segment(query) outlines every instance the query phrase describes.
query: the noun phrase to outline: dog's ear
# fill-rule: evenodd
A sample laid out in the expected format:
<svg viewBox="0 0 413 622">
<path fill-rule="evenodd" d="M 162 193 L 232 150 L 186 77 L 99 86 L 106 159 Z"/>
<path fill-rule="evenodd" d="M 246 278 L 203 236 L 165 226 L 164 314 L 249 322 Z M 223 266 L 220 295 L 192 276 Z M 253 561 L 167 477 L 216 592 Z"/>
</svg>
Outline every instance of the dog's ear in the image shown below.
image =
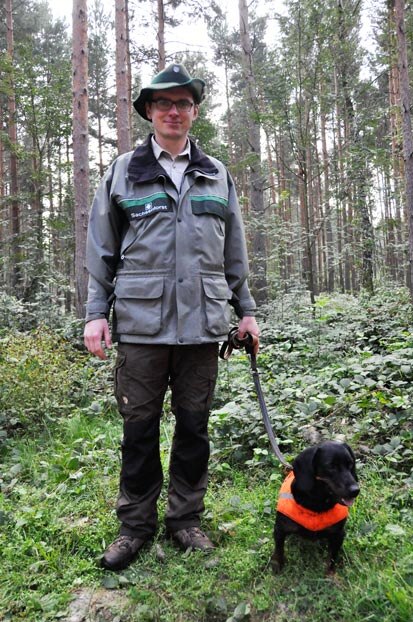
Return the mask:
<svg viewBox="0 0 413 622">
<path fill-rule="evenodd" d="M 292 464 L 294 473 L 297 484 L 300 488 L 308 490 L 313 487 L 315 478 L 314 467 L 315 460 L 318 452 L 318 447 L 311 447 L 306 449 L 296 457 Z"/>
<path fill-rule="evenodd" d="M 355 467 L 356 463 L 356 460 L 353 451 L 350 446 L 346 443 L 343 443 L 344 446 L 350 455 L 352 459 L 353 463 L 351 468 L 350 470 L 355 480 L 358 481 L 358 480 Z"/>
</svg>

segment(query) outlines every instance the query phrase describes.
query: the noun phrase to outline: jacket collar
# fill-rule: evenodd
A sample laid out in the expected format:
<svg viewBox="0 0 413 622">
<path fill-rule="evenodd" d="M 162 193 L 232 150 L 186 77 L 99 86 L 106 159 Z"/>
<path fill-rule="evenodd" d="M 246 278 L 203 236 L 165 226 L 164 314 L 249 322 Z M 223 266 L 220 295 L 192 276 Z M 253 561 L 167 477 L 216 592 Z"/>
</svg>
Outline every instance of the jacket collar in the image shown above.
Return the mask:
<svg viewBox="0 0 413 622">
<path fill-rule="evenodd" d="M 167 174 L 154 155 L 151 145 L 151 140 L 152 134 L 150 134 L 144 143 L 136 148 L 133 153 L 127 169 L 129 181 L 141 183 L 154 181 L 160 177 L 169 178 Z M 185 172 L 192 172 L 197 171 L 205 175 L 216 175 L 218 170 L 211 160 L 195 145 L 194 141 L 190 139 L 191 151 L 191 157 L 190 162 Z"/>
</svg>

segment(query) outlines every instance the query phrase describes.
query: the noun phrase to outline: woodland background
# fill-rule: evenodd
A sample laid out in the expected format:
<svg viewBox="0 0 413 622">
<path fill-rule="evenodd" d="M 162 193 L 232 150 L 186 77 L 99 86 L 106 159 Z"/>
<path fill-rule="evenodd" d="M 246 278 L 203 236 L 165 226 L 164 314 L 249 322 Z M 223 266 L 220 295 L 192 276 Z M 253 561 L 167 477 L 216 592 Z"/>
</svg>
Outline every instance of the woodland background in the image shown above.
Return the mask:
<svg viewBox="0 0 413 622">
<path fill-rule="evenodd" d="M 226 3 L 240 19 L 228 20 L 222 2 L 189 0 L 73 0 L 73 28 L 53 16 L 51 4 L 26 0 L 4 0 L 0 9 L 0 447 L 0 621 L 5 622 L 103 622 L 326 622 L 411 622 L 413 597 L 413 315 L 412 296 L 413 146 L 410 120 L 413 19 L 411 4 L 398 0 L 299 0 Z M 103 362 L 86 354 L 82 341 L 86 280 L 84 253 L 89 208 L 95 188 L 109 161 L 145 138 L 151 126 L 132 112 L 131 100 L 156 71 L 172 60 L 183 61 L 192 74 L 204 77 L 210 89 L 192 132 L 206 152 L 225 160 L 235 179 L 247 230 L 253 291 L 259 304 L 261 340 L 258 364 L 270 419 L 281 448 L 289 461 L 303 448 L 326 437 L 349 442 L 356 453 L 361 492 L 351 512 L 338 576 L 324 577 L 325 551 L 315 543 L 290 539 L 286 572 L 274 577 L 269 568 L 276 497 L 284 475 L 268 444 L 246 354 L 239 351 L 221 366 L 210 419 L 211 454 L 209 483 L 203 526 L 219 546 L 212 559 L 177 552 L 160 529 L 152 546 L 123 573 L 104 572 L 99 565 L 101 553 L 117 534 L 116 511 L 122 425 L 111 388 L 116 349 Z M 161 457 L 167 474 L 174 422 L 167 395 L 161 425 Z M 176 44 L 184 29 L 202 32 L 202 47 Z M 166 482 L 160 498 L 160 525 L 167 495 Z"/>
<path fill-rule="evenodd" d="M 174 60 L 184 62 L 192 73 L 205 79 L 210 89 L 193 132 L 206 152 L 225 160 L 235 178 L 248 234 L 253 290 L 260 306 L 285 291 L 307 290 L 313 303 L 319 292 L 372 292 L 378 284 L 411 285 L 412 241 L 409 247 L 409 222 L 413 217 L 413 170 L 408 67 L 411 60 L 412 14 L 410 4 L 397 0 L 384 0 L 370 3 L 359 0 L 328 0 L 321 4 L 308 0 L 294 0 L 282 3 L 238 1 L 239 24 L 230 24 L 219 3 L 194 0 L 114 0 L 113 5 L 97 0 L 74 0 L 72 31 L 64 20 L 54 19 L 48 2 L 5 0 L 1 7 L 0 160 L 0 288 L 4 295 L 43 307 L 56 304 L 62 313 L 84 314 L 86 279 L 84 251 L 89 205 L 100 176 L 116 154 L 129 150 L 146 136 L 151 127 L 132 112 L 131 102 L 147 77 Z M 177 25 L 207 30 L 211 49 L 170 49 Z"/>
</svg>

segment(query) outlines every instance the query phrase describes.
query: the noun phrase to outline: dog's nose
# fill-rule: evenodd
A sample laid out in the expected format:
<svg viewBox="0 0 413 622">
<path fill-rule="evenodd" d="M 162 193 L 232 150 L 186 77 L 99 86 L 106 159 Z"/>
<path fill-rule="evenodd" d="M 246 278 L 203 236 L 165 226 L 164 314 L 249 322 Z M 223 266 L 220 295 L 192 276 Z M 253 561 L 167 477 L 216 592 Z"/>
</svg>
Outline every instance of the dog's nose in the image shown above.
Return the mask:
<svg viewBox="0 0 413 622">
<path fill-rule="evenodd" d="M 356 484 L 354 484 L 350 486 L 349 491 L 349 495 L 352 499 L 353 498 L 357 497 L 360 491 L 360 487 Z"/>
</svg>

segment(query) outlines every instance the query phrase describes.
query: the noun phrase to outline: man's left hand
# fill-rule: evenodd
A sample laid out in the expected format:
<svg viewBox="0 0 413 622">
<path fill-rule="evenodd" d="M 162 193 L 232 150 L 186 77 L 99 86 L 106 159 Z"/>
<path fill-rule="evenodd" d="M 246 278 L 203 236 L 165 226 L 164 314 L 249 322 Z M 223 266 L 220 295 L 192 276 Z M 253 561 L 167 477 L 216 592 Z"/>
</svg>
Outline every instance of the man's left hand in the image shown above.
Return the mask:
<svg viewBox="0 0 413 622">
<path fill-rule="evenodd" d="M 254 342 L 254 352 L 255 356 L 258 352 L 259 346 L 259 339 L 260 331 L 254 316 L 244 316 L 240 321 L 238 327 L 238 335 L 241 340 L 246 336 L 246 333 L 248 333 L 255 337 Z"/>
</svg>

